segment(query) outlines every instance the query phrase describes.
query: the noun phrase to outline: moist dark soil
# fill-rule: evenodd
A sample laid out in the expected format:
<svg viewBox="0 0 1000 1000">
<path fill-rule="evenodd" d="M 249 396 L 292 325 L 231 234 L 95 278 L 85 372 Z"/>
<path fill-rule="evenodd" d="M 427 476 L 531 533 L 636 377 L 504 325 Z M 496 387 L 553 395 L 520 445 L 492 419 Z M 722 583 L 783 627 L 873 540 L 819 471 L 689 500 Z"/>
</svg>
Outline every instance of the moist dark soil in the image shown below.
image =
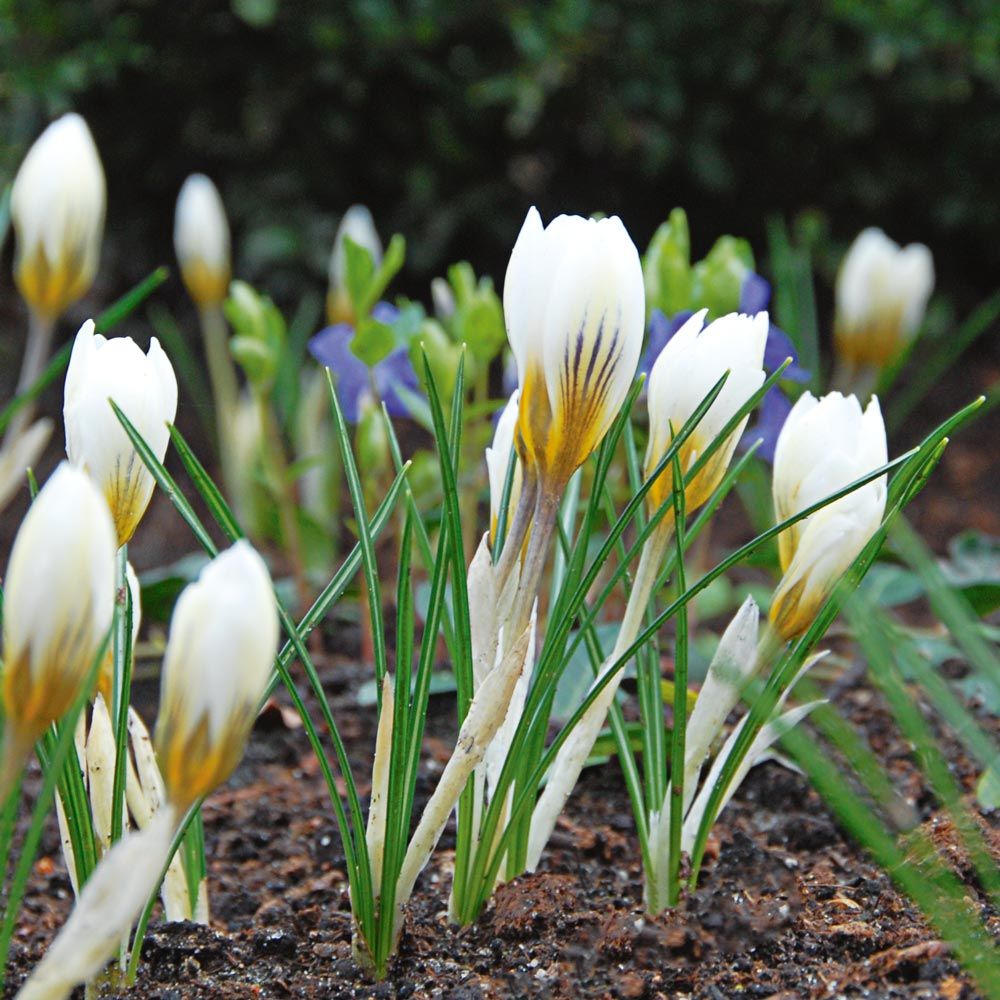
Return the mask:
<svg viewBox="0 0 1000 1000">
<path fill-rule="evenodd" d="M 537 872 L 501 887 L 476 925 L 451 927 L 446 914 L 454 839 L 449 827 L 414 896 L 398 955 L 385 981 L 374 985 L 359 972 L 351 959 L 351 919 L 343 853 L 316 761 L 292 714 L 276 705 L 262 713 L 245 760 L 228 786 L 210 797 L 204 809 L 212 913 L 210 926 L 152 923 L 136 988 L 123 992 L 107 986 L 101 996 L 173 1000 L 192 998 L 500 998 L 513 997 L 676 998 L 783 997 L 973 998 L 979 994 L 919 912 L 849 840 L 802 776 L 776 762 L 756 767 L 716 827 L 700 886 L 672 911 L 652 920 L 643 912 L 641 872 L 627 797 L 615 760 L 586 770 Z M 1000 917 L 983 898 L 948 821 L 937 811 L 879 696 L 854 668 L 833 684 L 834 700 L 857 725 L 960 876 L 994 932 L 1000 932 Z M 66 918 L 72 898 L 53 825 L 46 833 L 14 943 L 8 997 Z M 333 655 L 324 664 L 323 677 L 359 776 L 367 769 L 374 737 L 374 711 L 357 707 L 356 691 L 369 672 Z M 426 799 L 455 738 L 452 698 L 432 698 L 418 798 Z M 971 794 L 977 771 L 947 733 L 941 734 L 955 777 Z M 995 856 L 1000 861 L 1000 815 L 981 817 Z M 997 719 L 980 719 L 998 733 Z"/>
</svg>

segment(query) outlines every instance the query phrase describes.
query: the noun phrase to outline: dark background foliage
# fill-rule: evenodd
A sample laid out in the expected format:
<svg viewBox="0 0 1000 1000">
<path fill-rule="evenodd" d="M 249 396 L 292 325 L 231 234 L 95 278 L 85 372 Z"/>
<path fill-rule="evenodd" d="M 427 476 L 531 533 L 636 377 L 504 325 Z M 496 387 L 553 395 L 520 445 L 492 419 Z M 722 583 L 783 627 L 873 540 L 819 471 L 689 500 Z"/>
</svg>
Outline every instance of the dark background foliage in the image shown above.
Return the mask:
<svg viewBox="0 0 1000 1000">
<path fill-rule="evenodd" d="M 424 296 L 426 280 L 460 257 L 499 277 L 525 208 L 537 202 L 545 217 L 560 211 L 620 213 L 641 246 L 674 204 L 690 212 L 696 254 L 723 231 L 746 235 L 762 253 L 766 218 L 803 212 L 826 246 L 839 249 L 864 225 L 879 224 L 898 240 L 925 240 L 935 252 L 941 286 L 968 303 L 995 288 L 1000 268 L 996 167 L 1000 160 L 1000 6 L 990 0 L 733 0 L 725 3 L 583 0 L 549 3 L 425 0 L 230 0 L 22 0 L 0 5 L 0 178 L 11 176 L 26 147 L 51 116 L 73 107 L 88 117 L 110 178 L 109 235 L 104 268 L 109 295 L 171 256 L 173 198 L 187 172 L 210 172 L 225 196 L 240 244 L 237 271 L 289 302 L 306 286 L 320 288 L 336 219 L 350 202 L 369 203 L 384 233 L 404 232 L 411 246 L 402 288 Z"/>
</svg>

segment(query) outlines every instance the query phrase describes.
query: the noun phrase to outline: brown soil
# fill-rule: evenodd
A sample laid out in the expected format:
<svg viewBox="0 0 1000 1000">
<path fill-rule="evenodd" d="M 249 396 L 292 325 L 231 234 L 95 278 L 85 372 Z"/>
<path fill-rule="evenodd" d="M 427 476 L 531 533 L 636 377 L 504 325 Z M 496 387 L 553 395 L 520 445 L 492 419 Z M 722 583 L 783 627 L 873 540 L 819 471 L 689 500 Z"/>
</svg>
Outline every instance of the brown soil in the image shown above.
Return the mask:
<svg viewBox="0 0 1000 1000">
<path fill-rule="evenodd" d="M 627 800 L 615 761 L 588 770 L 557 829 L 540 872 L 501 888 L 478 924 L 462 929 L 449 926 L 446 913 L 452 828 L 419 883 L 399 953 L 387 981 L 375 986 L 359 974 L 351 959 L 349 903 L 342 852 L 322 780 L 303 734 L 276 708 L 263 714 L 245 761 L 230 784 L 204 806 L 212 905 L 212 927 L 155 924 L 148 936 L 137 987 L 123 994 L 108 988 L 102 995 L 165 1000 L 251 998 L 446 997 L 455 1000 L 515 997 L 697 997 L 791 997 L 970 998 L 978 994 L 914 906 L 847 839 L 803 777 L 773 762 L 756 768 L 720 822 L 701 885 L 678 909 L 652 921 L 643 914 L 638 853 Z M 837 703 L 862 728 L 904 795 L 917 806 L 996 931 L 1000 929 L 1000 914 L 988 911 L 953 841 L 878 696 L 850 673 L 835 685 Z M 9 996 L 67 916 L 71 896 L 54 829 L 48 829 L 15 940 Z M 323 674 L 355 761 L 371 760 L 374 713 L 357 708 L 355 692 L 367 672 L 333 659 Z M 454 739 L 453 703 L 443 696 L 432 699 L 424 773 L 417 795 L 424 800 Z M 944 734 L 954 773 L 968 790 L 976 778 L 974 767 Z M 984 817 L 1000 859 L 999 816 Z"/>
</svg>

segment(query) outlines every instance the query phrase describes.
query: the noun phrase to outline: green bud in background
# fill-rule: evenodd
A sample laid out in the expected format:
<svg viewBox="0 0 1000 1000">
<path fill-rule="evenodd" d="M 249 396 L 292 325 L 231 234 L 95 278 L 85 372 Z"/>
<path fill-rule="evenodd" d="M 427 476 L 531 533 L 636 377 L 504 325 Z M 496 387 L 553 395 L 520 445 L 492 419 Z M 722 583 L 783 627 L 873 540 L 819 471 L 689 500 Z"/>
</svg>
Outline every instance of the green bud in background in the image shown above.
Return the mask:
<svg viewBox="0 0 1000 1000">
<path fill-rule="evenodd" d="M 485 366 L 499 354 L 506 342 L 506 332 L 501 305 L 490 278 L 483 277 L 477 281 L 472 266 L 464 262 L 449 268 L 449 279 L 454 290 L 456 307 L 452 322 L 452 331 L 455 341 L 468 345 L 471 357 Z"/>
<path fill-rule="evenodd" d="M 404 237 L 396 233 L 392 238 L 381 259 L 377 262 L 369 249 L 353 241 L 348 235 L 343 239 L 344 261 L 344 280 L 356 323 L 370 314 L 373 307 L 379 300 L 392 280 L 401 269 L 405 261 L 406 246 Z"/>
<path fill-rule="evenodd" d="M 286 333 L 285 323 L 281 314 L 268 297 L 259 294 L 247 283 L 235 280 L 230 286 L 230 294 L 224 305 L 225 314 L 234 331 L 234 335 L 230 341 L 230 348 L 234 358 L 243 369 L 252 388 L 267 395 L 273 386 L 284 348 Z"/>
<path fill-rule="evenodd" d="M 450 401 L 454 390 L 458 367 L 463 347 L 453 341 L 440 323 L 436 320 L 428 318 L 422 322 L 418 336 L 410 341 L 410 359 L 414 369 L 423 383 L 424 364 L 423 359 L 426 355 L 435 383 L 443 401 Z"/>
<path fill-rule="evenodd" d="M 692 276 L 690 262 L 690 238 L 687 217 L 683 209 L 675 207 L 667 220 L 656 231 L 645 254 L 643 265 L 647 312 L 657 307 L 667 316 L 691 308 Z"/>
<path fill-rule="evenodd" d="M 713 319 L 738 310 L 743 282 L 748 271 L 754 270 L 754 258 L 749 244 L 746 240 L 731 236 L 722 236 L 715 243 L 707 256 L 694 266 L 690 308 L 708 308 Z"/>
</svg>

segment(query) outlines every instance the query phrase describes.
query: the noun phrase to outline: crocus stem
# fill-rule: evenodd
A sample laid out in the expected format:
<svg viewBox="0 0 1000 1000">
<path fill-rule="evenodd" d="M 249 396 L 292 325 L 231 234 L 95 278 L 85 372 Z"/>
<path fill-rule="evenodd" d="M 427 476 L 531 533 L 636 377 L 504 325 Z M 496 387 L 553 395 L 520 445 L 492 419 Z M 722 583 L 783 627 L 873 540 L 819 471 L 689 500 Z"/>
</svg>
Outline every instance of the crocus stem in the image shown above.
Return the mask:
<svg viewBox="0 0 1000 1000">
<path fill-rule="evenodd" d="M 217 443 L 223 478 L 227 492 L 231 498 L 238 498 L 242 480 L 235 466 L 236 453 L 233 432 L 236 422 L 239 403 L 239 384 L 235 366 L 229 347 L 229 332 L 221 304 L 214 303 L 200 308 L 199 315 L 205 346 L 206 359 L 215 407 Z"/>
<path fill-rule="evenodd" d="M 229 332 L 221 305 L 214 303 L 200 308 L 199 315 L 204 340 L 207 364 L 217 415 L 220 452 L 225 461 L 227 430 L 235 416 L 239 392 L 239 386 L 234 362 L 229 349 Z"/>
<path fill-rule="evenodd" d="M 508 620 L 503 623 L 505 635 L 512 638 L 520 636 L 530 623 L 532 608 L 537 597 L 550 542 L 556 523 L 559 507 L 559 495 L 543 488 L 538 489 L 533 517 L 516 590 Z M 512 535 L 509 541 L 514 541 L 516 536 Z"/>
<path fill-rule="evenodd" d="M 302 608 L 308 608 L 310 603 L 308 585 L 305 577 L 302 544 L 296 508 L 292 494 L 293 485 L 289 477 L 283 441 L 270 401 L 262 392 L 254 391 L 254 397 L 261 428 L 266 473 L 278 511 L 284 544 L 291 560 L 299 603 Z"/>
<path fill-rule="evenodd" d="M 116 601 L 114 618 L 112 703 L 109 707 L 115 734 L 115 754 L 112 807 L 111 844 L 120 839 L 124 828 L 125 782 L 127 755 L 128 713 L 132 667 L 132 640 L 129 610 L 130 593 L 127 577 L 127 546 L 123 545 L 119 550 L 117 558 Z"/>
<path fill-rule="evenodd" d="M 527 871 L 533 871 L 599 734 L 624 674 L 623 666 L 594 701 L 560 749 L 549 772 L 547 783 L 532 814 L 526 861 Z M 662 523 L 650 536 L 643 547 L 632 588 L 614 647 L 594 682 L 598 683 L 633 642 L 640 629 L 645 611 L 657 579 L 672 532 L 672 521 L 666 525 Z"/>
<path fill-rule="evenodd" d="M 55 325 L 55 317 L 43 316 L 32 310 L 29 314 L 29 325 L 25 352 L 15 394 L 20 395 L 30 389 L 42 373 L 48 358 Z M 4 439 L 4 446 L 9 445 L 17 439 L 31 423 L 35 408 L 33 402 L 28 402 L 14 414 L 8 426 Z"/>
<path fill-rule="evenodd" d="M 530 634 L 526 629 L 512 645 L 501 663 L 490 672 L 473 699 L 459 733 L 455 748 L 411 838 L 397 882 L 393 931 L 393 940 L 398 939 L 402 924 L 404 909 L 411 896 L 417 877 L 426 864 L 472 772 L 482 761 L 487 748 L 503 721 L 530 642 Z"/>
<path fill-rule="evenodd" d="M 538 492 L 538 480 L 526 471 L 525 478 L 513 518 L 509 525 L 501 554 L 496 561 L 496 591 L 498 595 L 502 593 L 510 576 L 521 557 L 525 539 L 534 519 Z"/>
<path fill-rule="evenodd" d="M 8 720 L 3 736 L 2 747 L 0 751 L 0 803 L 7 804 L 19 784 L 26 761 L 32 746 L 32 741 L 16 731 Z"/>
</svg>

